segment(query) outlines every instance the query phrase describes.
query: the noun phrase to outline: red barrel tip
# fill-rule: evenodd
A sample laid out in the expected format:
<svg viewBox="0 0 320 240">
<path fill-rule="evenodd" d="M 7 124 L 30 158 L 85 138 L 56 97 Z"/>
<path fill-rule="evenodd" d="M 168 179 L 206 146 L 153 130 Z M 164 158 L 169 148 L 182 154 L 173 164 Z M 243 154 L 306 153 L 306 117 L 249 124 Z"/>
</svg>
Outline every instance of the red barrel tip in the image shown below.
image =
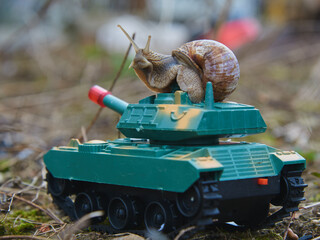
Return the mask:
<svg viewBox="0 0 320 240">
<path fill-rule="evenodd" d="M 107 95 L 112 93 L 109 91 L 97 85 L 96 85 L 92 87 L 91 87 L 88 94 L 89 99 L 95 103 L 103 107 L 106 107 L 103 104 L 103 98 Z"/>
</svg>

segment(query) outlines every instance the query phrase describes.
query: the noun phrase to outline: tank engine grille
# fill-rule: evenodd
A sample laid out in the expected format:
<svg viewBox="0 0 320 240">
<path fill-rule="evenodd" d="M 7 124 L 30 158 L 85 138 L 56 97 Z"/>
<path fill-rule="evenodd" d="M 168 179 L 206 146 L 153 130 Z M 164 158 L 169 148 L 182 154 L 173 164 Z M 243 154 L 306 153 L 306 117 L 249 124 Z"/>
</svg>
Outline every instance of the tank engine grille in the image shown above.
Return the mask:
<svg viewBox="0 0 320 240">
<path fill-rule="evenodd" d="M 276 175 L 275 170 L 269 157 L 269 152 L 267 147 L 261 146 L 253 147 L 230 149 L 218 149 L 212 150 L 211 155 L 218 161 L 223 165 L 224 169 L 223 173 L 220 179 L 221 181 L 228 180 L 250 178 L 265 176 L 272 176 Z"/>
</svg>

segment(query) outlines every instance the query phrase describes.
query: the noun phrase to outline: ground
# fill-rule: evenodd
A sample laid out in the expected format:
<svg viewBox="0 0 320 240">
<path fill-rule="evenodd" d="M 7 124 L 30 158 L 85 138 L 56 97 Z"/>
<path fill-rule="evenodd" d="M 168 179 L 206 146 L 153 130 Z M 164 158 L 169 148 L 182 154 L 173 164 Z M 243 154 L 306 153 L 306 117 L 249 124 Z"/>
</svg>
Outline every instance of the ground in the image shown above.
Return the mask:
<svg viewBox="0 0 320 240">
<path fill-rule="evenodd" d="M 39 49 L 23 50 L 1 57 L 0 76 L 0 158 L 0 205 L 1 209 L 0 232 L 0 240 L 10 236 L 26 235 L 30 238 L 39 238 L 44 237 L 70 239 L 140 239 L 141 237 L 130 234 L 114 235 L 87 230 L 80 231 L 55 207 L 47 193 L 45 180 L 45 170 L 42 158 L 43 154 L 53 146 L 68 144 L 69 138 L 82 136 L 86 139 L 116 139 L 118 134 L 115 126 L 119 116 L 110 110 L 104 110 L 89 132 L 84 133 L 99 108 L 88 100 L 87 91 L 94 83 L 109 88 L 124 56 L 110 54 L 96 46 L 91 39 L 74 44 L 47 50 Z M 268 126 L 266 133 L 246 138 L 246 141 L 255 141 L 283 149 L 297 151 L 307 159 L 307 168 L 303 176 L 309 186 L 306 190 L 306 201 L 301 204 L 301 210 L 273 227 L 256 231 L 248 230 L 240 232 L 222 228 L 209 229 L 198 232 L 192 239 L 279 239 L 283 239 L 286 234 L 292 239 L 296 239 L 295 234 L 300 237 L 308 235 L 315 238 L 320 236 L 320 206 L 316 205 L 320 200 L 320 155 L 318 151 L 320 143 L 320 124 L 319 120 L 320 100 L 319 74 L 320 52 L 317 47 L 320 36 L 316 35 L 310 37 L 298 27 L 293 30 L 283 29 L 281 34 L 273 34 L 235 52 L 239 60 L 241 72 L 241 76 L 237 90 L 227 100 L 253 105 L 259 108 Z M 129 102 L 136 102 L 140 99 L 152 94 L 134 74 L 132 70 L 127 70 L 128 61 L 120 78 L 116 84 L 113 93 Z"/>
</svg>

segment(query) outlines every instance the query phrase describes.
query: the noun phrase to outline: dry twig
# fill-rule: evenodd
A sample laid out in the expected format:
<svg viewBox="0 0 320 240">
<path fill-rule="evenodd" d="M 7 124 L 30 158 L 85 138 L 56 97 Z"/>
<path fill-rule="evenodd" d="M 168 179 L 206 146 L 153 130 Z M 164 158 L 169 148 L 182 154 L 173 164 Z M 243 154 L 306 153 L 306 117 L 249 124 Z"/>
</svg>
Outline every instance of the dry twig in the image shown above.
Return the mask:
<svg viewBox="0 0 320 240">
<path fill-rule="evenodd" d="M 320 206 L 320 202 L 316 202 L 316 203 L 311 204 L 307 206 L 302 207 L 299 209 L 307 209 Z"/>
<path fill-rule="evenodd" d="M 174 239 L 174 240 L 178 240 L 186 233 L 195 229 L 197 227 L 194 226 L 192 226 L 185 229 L 182 229 L 179 233 Z"/>
<path fill-rule="evenodd" d="M 8 215 L 8 214 L 11 210 L 11 208 L 15 194 L 13 194 L 10 201 L 8 208 L 8 209 L 5 216 L 4 217 L 1 221 L 1 223 L 5 221 Z"/>
<path fill-rule="evenodd" d="M 54 225 L 50 225 L 51 229 L 52 227 L 53 234 L 51 234 L 48 238 L 50 239 L 54 236 L 56 235 L 59 240 L 61 240 L 61 237 L 58 235 L 57 234 L 61 232 L 63 231 L 61 230 L 64 230 L 67 225 L 67 223 L 63 224 L 60 228 L 61 229 L 56 229 L 52 226 Z"/>
<path fill-rule="evenodd" d="M 60 237 L 65 240 L 72 239 L 73 234 L 82 229 L 88 226 L 90 222 L 89 223 L 90 219 L 103 216 L 105 212 L 101 211 L 94 211 L 96 212 L 92 212 L 85 215 L 71 226 L 71 227 L 65 230 L 59 234 Z"/>
<path fill-rule="evenodd" d="M 19 128 L 13 126 L 7 125 L 4 125 L 0 126 L 0 133 L 9 132 L 21 132 L 22 130 L 23 129 Z"/>
<path fill-rule="evenodd" d="M 28 239 L 41 240 L 46 239 L 48 238 L 39 237 L 24 235 L 11 235 L 7 236 L 0 236 L 0 239 L 8 239 L 6 240 L 10 239 L 14 240 L 15 239 Z"/>
<path fill-rule="evenodd" d="M 115 85 L 115 84 L 119 78 L 121 74 L 124 67 L 126 61 L 128 57 L 128 55 L 131 49 L 132 45 L 131 43 L 130 43 L 128 48 L 125 54 L 124 58 L 118 71 L 109 89 L 111 91 L 112 91 Z M 134 41 L 135 37 L 135 33 L 133 33 L 132 38 Z"/>
<path fill-rule="evenodd" d="M 125 63 L 127 59 L 132 46 L 132 44 L 130 43 L 123 60 L 119 69 L 109 89 L 111 91 L 112 91 L 115 85 L 121 74 L 124 67 Z M 103 107 L 100 107 L 92 120 L 89 125 L 86 129 L 84 134 L 83 131 L 81 131 L 82 133 L 79 138 L 79 140 L 81 143 L 84 139 L 84 135 L 85 135 L 89 132 L 97 120 L 100 115 L 102 111 Z M 132 37 L 133 41 L 135 37 L 135 33 L 133 33 Z"/>
<path fill-rule="evenodd" d="M 12 198 L 13 196 L 16 199 L 26 203 L 31 206 L 38 209 L 43 212 L 58 223 L 59 224 L 63 224 L 65 223 L 49 210 L 47 209 L 45 209 L 38 205 L 26 199 L 9 193 L 1 192 L 0 193 L 2 194 L 6 194 L 7 196 Z"/>
<path fill-rule="evenodd" d="M 286 231 L 285 231 L 283 239 L 285 240 L 287 237 L 289 231 L 290 223 L 291 225 L 293 218 L 294 220 L 295 212 L 292 212 L 291 215 L 290 219 L 286 228 Z"/>
</svg>

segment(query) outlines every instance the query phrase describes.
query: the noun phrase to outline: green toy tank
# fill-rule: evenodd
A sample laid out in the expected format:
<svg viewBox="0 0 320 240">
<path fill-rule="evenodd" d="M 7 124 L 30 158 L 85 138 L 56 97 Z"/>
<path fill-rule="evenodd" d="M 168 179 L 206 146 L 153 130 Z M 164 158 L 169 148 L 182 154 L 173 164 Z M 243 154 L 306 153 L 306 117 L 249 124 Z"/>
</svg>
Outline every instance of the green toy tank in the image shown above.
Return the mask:
<svg viewBox="0 0 320 240">
<path fill-rule="evenodd" d="M 48 189 L 56 203 L 73 219 L 81 218 L 84 214 L 100 209 L 104 210 L 113 229 L 121 231 L 138 228 L 156 229 L 160 231 L 169 232 L 191 224 L 204 225 L 216 222 L 226 222 L 233 221 L 240 225 L 255 227 L 271 224 L 298 210 L 299 203 L 304 200 L 304 189 L 306 185 L 300 176 L 306 165 L 306 160 L 295 151 L 283 151 L 258 143 L 222 141 L 220 138 L 240 137 L 265 132 L 266 125 L 258 110 L 252 106 L 230 102 L 214 102 L 212 84 L 207 83 L 205 100 L 201 103 L 192 103 L 185 92 L 163 93 L 143 99 L 137 104 L 129 104 L 119 99 L 100 87 L 94 86 L 89 93 L 90 99 L 101 106 L 107 106 L 122 115 L 117 127 L 127 138 L 110 141 L 92 141 L 81 143 L 76 139 L 71 140 L 68 146 L 53 147 L 43 158 L 48 171 Z M 269 210 L 270 203 L 281 207 L 279 211 L 270 215 Z M 75 201 L 71 200 L 75 194 Z"/>
</svg>

